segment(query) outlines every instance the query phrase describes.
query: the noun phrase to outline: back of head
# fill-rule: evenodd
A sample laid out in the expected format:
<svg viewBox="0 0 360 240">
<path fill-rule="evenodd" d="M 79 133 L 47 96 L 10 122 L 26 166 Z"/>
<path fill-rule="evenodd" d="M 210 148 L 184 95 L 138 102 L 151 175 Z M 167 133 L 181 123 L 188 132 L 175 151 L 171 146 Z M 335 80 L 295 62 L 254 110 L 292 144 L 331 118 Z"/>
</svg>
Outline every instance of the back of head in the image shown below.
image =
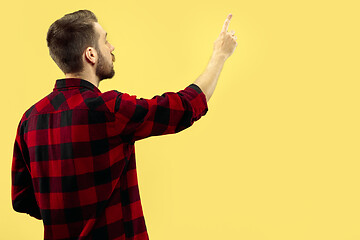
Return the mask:
<svg viewBox="0 0 360 240">
<path fill-rule="evenodd" d="M 61 70 L 65 73 L 78 73 L 82 71 L 84 66 L 83 67 L 82 55 L 87 47 L 93 47 L 98 50 L 98 46 L 97 42 L 99 37 L 94 28 L 94 22 L 98 22 L 98 21 L 94 13 L 88 10 L 80 10 L 66 15 L 55 21 L 50 27 L 47 34 L 47 45 L 49 48 L 50 55 Z"/>
</svg>

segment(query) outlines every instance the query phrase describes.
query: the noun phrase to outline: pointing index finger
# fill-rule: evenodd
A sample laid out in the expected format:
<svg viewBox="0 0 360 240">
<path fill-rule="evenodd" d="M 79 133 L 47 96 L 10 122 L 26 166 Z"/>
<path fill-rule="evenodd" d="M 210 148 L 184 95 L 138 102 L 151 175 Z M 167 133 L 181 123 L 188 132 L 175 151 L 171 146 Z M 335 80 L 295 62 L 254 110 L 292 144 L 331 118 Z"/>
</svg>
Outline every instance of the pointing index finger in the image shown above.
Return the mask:
<svg viewBox="0 0 360 240">
<path fill-rule="evenodd" d="M 227 17 L 227 19 L 225 21 L 221 32 L 225 32 L 223 33 L 227 32 L 230 21 L 232 17 L 232 16 L 231 12 Z"/>
</svg>

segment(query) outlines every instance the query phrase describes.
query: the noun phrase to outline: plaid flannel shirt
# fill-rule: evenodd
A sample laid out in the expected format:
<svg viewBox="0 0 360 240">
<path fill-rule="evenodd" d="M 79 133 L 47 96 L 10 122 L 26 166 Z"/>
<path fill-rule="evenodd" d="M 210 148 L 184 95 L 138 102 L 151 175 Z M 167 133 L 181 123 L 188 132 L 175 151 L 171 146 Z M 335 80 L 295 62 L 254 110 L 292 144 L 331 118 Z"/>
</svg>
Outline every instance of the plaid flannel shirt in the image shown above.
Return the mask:
<svg viewBox="0 0 360 240">
<path fill-rule="evenodd" d="M 27 110 L 23 115 L 18 127 L 14 147 L 12 166 L 12 204 L 15 211 L 25 213 L 43 221 L 44 229 L 44 239 L 140 240 L 149 239 L 142 210 L 138 186 L 134 145 L 135 141 L 151 136 L 175 133 L 187 128 L 207 112 L 207 102 L 204 94 L 198 86 L 193 84 L 178 92 L 168 92 L 150 99 L 141 98 L 114 90 L 102 93 L 98 88 L 88 81 L 77 78 L 58 79 L 52 92 Z"/>
</svg>

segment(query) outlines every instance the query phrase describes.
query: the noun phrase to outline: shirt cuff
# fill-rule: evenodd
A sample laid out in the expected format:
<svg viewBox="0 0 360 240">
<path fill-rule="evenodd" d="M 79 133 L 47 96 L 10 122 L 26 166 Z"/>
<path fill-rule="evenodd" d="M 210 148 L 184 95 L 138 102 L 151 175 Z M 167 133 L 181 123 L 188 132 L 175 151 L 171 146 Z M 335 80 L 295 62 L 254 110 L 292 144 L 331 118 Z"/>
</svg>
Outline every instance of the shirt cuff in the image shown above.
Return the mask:
<svg viewBox="0 0 360 240">
<path fill-rule="evenodd" d="M 207 114 L 208 108 L 206 97 L 205 95 L 198 85 L 197 85 L 193 83 L 184 89 L 187 91 L 191 92 L 192 100 L 191 98 L 191 103 L 194 110 L 193 116 L 193 120 L 197 121 L 199 118 Z"/>
</svg>

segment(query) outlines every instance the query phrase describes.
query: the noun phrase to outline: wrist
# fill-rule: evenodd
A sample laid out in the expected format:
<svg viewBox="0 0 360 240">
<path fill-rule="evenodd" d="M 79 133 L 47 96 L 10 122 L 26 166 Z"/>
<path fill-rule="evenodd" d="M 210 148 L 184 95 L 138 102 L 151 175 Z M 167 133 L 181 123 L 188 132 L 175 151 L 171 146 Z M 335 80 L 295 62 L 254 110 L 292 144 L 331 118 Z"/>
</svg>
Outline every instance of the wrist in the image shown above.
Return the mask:
<svg viewBox="0 0 360 240">
<path fill-rule="evenodd" d="M 211 58 L 218 61 L 225 61 L 227 59 L 226 55 L 220 52 L 214 51 L 213 50 L 212 56 Z"/>
</svg>

